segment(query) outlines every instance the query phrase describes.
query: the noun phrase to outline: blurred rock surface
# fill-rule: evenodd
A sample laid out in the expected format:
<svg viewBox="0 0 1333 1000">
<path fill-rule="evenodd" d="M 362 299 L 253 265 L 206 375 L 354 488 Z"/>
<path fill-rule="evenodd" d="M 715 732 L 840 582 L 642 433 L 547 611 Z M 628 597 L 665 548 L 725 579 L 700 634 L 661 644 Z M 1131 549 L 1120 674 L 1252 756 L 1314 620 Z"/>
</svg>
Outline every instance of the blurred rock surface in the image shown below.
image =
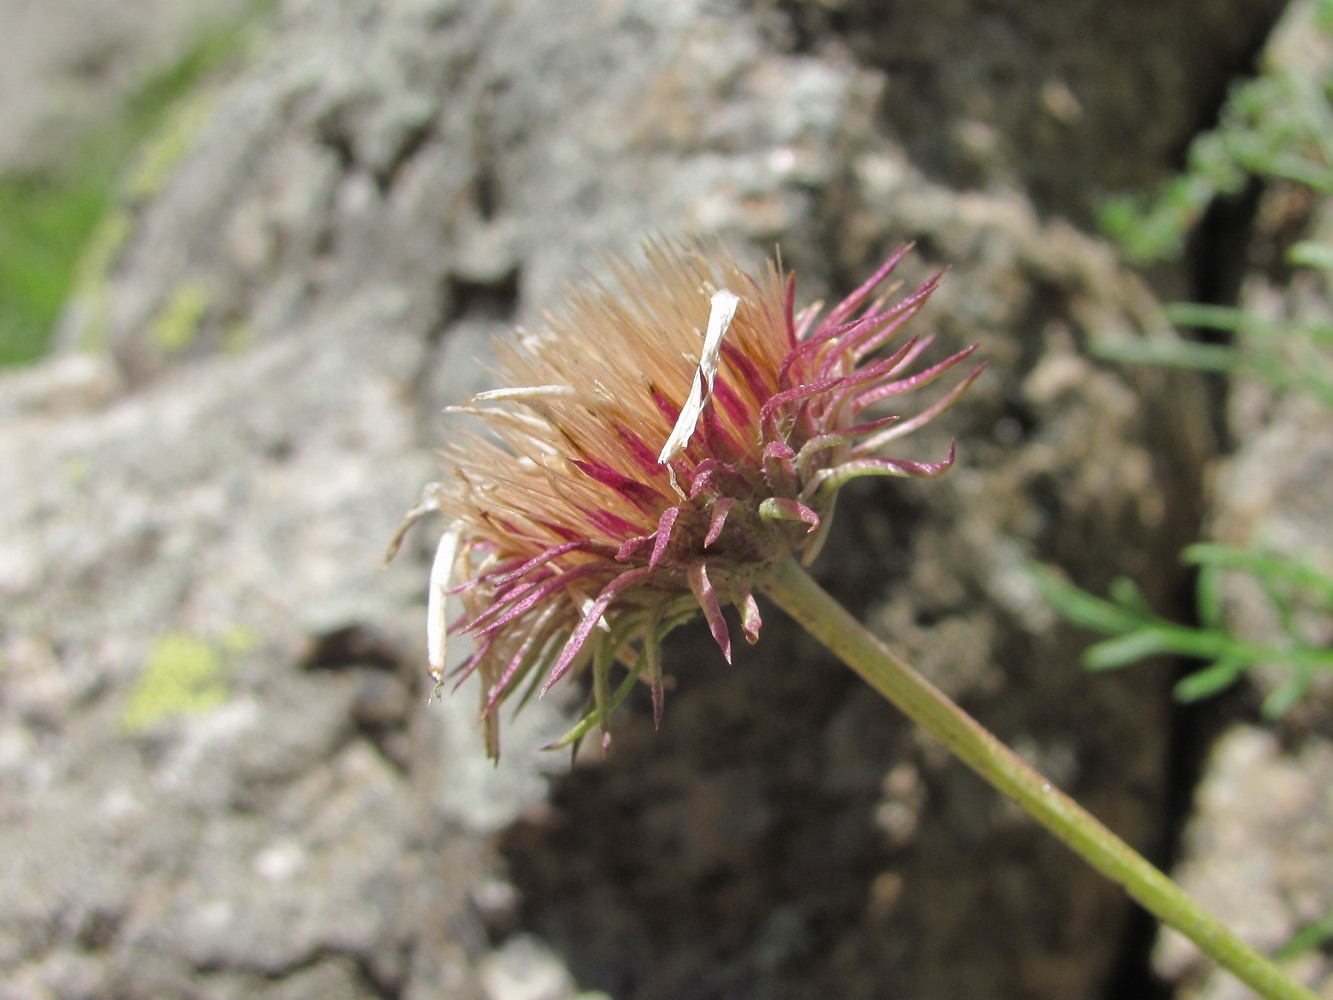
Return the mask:
<svg viewBox="0 0 1333 1000">
<path fill-rule="evenodd" d="M 421 619 L 431 530 L 421 528 L 389 571 L 378 560 L 398 517 L 433 473 L 430 447 L 449 432 L 437 411 L 485 386 L 486 339 L 556 303 L 559 286 L 653 231 L 715 233 L 751 261 L 780 241 L 806 300 L 844 290 L 898 242 L 918 239 L 917 275 L 948 263 L 953 269 L 923 322 L 946 346 L 981 340 L 992 370 L 915 457 L 935 457 L 959 434 L 960 468 L 934 485 L 876 485 L 850 494 L 820 570 L 830 587 L 970 708 L 1132 841 L 1157 846 L 1171 722 L 1164 672 L 1091 679 L 1073 668 L 1082 638 L 1056 624 L 1025 581 L 1026 559 L 1058 561 L 1090 587 L 1129 572 L 1162 602 L 1176 593 L 1176 551 L 1203 519 L 1199 479 L 1210 448 L 1199 389 L 1189 378 L 1143 377 L 1088 360 L 1090 334 L 1160 329 L 1155 302 L 1103 246 L 1061 218 L 1082 212 L 1067 188 L 1108 183 L 1114 162 L 1163 172 L 1208 100 L 1159 78 L 1147 113 L 1137 98 L 1142 44 L 1219 82 L 1241 65 L 1273 12 L 1265 3 L 1171 4 L 1151 27 L 1119 8 L 1110 34 L 1015 3 L 999 21 L 969 5 L 908 9 L 870 25 L 867 4 L 791 4 L 455 2 L 440 0 L 289 1 L 252 69 L 213 99 L 207 119 L 161 184 L 126 207 L 128 235 L 66 315 L 63 340 L 98 359 L 86 374 L 62 360 L 0 380 L 8 426 L 0 441 L 0 605 L 5 645 L 0 712 L 0 997 L 567 997 L 599 991 L 616 998 L 1101 997 L 1120 957 L 1125 900 L 955 765 L 772 613 L 764 643 L 726 669 L 698 630 L 679 635 L 662 733 L 641 703 L 621 722 L 612 759 L 571 769 L 534 749 L 560 729 L 563 706 L 544 702 L 510 726 L 500 769 L 486 765 L 473 725 L 474 690 L 423 707 Z M 882 47 L 907 28 L 960 62 L 927 70 Z M 990 156 L 986 129 L 1028 116 L 1043 138 Z M 1034 56 L 1014 87 L 992 33 L 1000 26 Z M 1165 133 L 1102 128 L 1102 117 L 1172 123 Z M 1051 156 L 1074 177 L 1050 190 Z"/>
<path fill-rule="evenodd" d="M 258 7 L 253 0 L 211 0 L 206 4 L 185 3 L 180 0 L 7 0 L 0 7 L 0 127 L 0 172 L 41 173 L 78 150 L 86 135 L 121 113 L 123 103 L 158 74 L 166 73 L 206 34 L 240 22 Z"/>
</svg>

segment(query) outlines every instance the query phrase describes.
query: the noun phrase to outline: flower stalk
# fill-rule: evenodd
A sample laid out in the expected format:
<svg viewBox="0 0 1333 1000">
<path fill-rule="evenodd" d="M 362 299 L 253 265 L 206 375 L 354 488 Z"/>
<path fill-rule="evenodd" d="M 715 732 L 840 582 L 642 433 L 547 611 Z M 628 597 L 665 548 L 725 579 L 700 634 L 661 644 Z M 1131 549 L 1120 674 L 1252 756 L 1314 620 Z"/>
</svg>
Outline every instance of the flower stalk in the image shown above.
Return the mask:
<svg viewBox="0 0 1333 1000">
<path fill-rule="evenodd" d="M 1268 1000 L 1318 1000 L 1313 993 L 1293 981 L 1282 969 L 1254 950 L 1098 820 L 1052 784 L 885 646 L 793 560 L 776 566 L 759 584 L 760 590 L 879 693 L 943 743 L 971 769 L 1024 810 L 1101 873 L 1124 888 L 1138 902 L 1165 923 L 1185 934 L 1204 952 Z"/>
</svg>

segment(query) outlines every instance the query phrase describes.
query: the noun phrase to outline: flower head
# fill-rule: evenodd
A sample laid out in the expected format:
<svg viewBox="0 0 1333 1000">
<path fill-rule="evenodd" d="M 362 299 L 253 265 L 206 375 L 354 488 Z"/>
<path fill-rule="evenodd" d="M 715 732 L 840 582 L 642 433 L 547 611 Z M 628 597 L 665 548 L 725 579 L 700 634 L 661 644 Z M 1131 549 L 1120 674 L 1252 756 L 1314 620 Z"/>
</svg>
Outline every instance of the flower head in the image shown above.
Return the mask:
<svg viewBox="0 0 1333 1000">
<path fill-rule="evenodd" d="M 914 371 L 932 337 L 912 337 L 891 351 L 882 350 L 928 300 L 940 276 L 890 305 L 891 289 L 875 294 L 909 248 L 894 253 L 861 287 L 821 317 L 819 304 L 795 312 L 793 278 L 774 262 L 754 278 L 716 248 L 651 242 L 644 269 L 609 261 L 617 292 L 595 281 L 571 291 L 561 313 L 497 346 L 505 387 L 481 394 L 455 410 L 479 418 L 485 433 L 464 433 L 444 449 L 445 479 L 428 486 L 391 545 L 391 555 L 409 524 L 433 510 L 450 522 L 437 550 L 429 587 L 428 651 L 432 676 L 442 683 L 446 632 L 467 634 L 474 646 L 457 675 L 480 674 L 488 752 L 498 754 L 497 707 L 516 690 L 525 698 L 591 665 L 593 683 L 590 710 L 559 746 L 600 725 L 605 745 L 607 716 L 640 678 L 651 687 L 655 719 L 660 722 L 663 694 L 660 642 L 665 633 L 701 612 L 728 661 L 732 642 L 722 608 L 735 605 L 746 640 L 756 642 L 761 622 L 753 591 L 772 567 L 797 555 L 809 562 L 821 544 L 839 487 L 857 476 L 936 476 L 951 467 L 954 448 L 937 464 L 883 457 L 880 449 L 925 423 L 953 403 L 981 372 L 978 366 L 915 416 L 875 415 L 878 405 L 920 388 L 959 365 L 975 347 Z M 465 613 L 446 628 L 445 597 L 456 593 Z M 612 691 L 617 664 L 626 674 Z"/>
</svg>

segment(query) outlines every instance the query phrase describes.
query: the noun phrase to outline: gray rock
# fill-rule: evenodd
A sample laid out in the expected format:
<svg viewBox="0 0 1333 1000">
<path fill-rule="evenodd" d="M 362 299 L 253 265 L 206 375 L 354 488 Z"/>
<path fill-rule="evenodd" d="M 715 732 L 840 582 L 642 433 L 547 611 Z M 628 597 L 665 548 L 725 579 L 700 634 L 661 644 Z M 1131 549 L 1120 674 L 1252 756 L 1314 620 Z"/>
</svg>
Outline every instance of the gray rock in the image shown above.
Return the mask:
<svg viewBox="0 0 1333 1000">
<path fill-rule="evenodd" d="M 285 4 L 270 49 L 181 136 L 179 160 L 122 205 L 125 236 L 65 312 L 63 342 L 105 359 L 93 378 L 55 363 L 2 386 L 0 609 L 6 663 L 0 704 L 0 977 L 22 998 L 92 989 L 134 999 L 155 996 L 517 996 L 526 981 L 616 997 L 1090 996 L 1102 992 L 1117 954 L 1124 898 L 951 763 L 771 612 L 763 644 L 725 669 L 700 630 L 682 630 L 669 661 L 677 683 L 656 736 L 642 702 L 616 730 L 616 753 L 569 769 L 534 748 L 561 730 L 569 709 L 552 699 L 507 729 L 507 757 L 492 770 L 475 735 L 475 690 L 424 708 L 422 604 L 432 539 L 421 528 L 386 572 L 378 559 L 400 515 L 433 474 L 430 447 L 450 432 L 436 412 L 483 382 L 487 336 L 556 303 L 560 284 L 599 266 L 594 251 L 627 251 L 647 232 L 716 232 L 748 260 L 780 241 L 807 300 L 844 289 L 899 241 L 920 238 L 918 273 L 954 268 L 925 321 L 946 346 L 982 340 L 993 368 L 919 454 L 936 457 L 957 432 L 961 467 L 940 483 L 850 491 L 820 571 L 834 591 L 1054 777 L 1139 844 L 1156 836 L 1170 711 L 1160 673 L 1090 679 L 1075 669 L 1080 638 L 1051 621 L 1021 571 L 1033 557 L 1058 561 L 1096 587 L 1116 572 L 1146 579 L 1155 598 L 1175 592 L 1175 550 L 1202 517 L 1198 483 L 1207 448 L 1197 388 L 1189 379 L 1141 378 L 1091 362 L 1083 351 L 1089 335 L 1158 329 L 1153 300 L 1106 249 L 1048 213 L 1060 200 L 1022 190 L 1062 169 L 1027 151 L 976 158 L 965 178 L 921 155 L 935 126 L 956 147 L 990 114 L 956 105 L 985 66 L 936 93 L 853 34 L 803 35 L 803 7 L 413 1 Z M 1015 7 L 1024 52 L 1085 53 L 1091 135 L 1140 68 L 1130 12 L 1104 37 L 1064 21 L 1053 36 Z M 1154 37 L 1154 66 L 1174 50 L 1207 64 L 1214 75 L 1235 65 L 1237 24 L 1259 29 L 1265 5 L 1230 4 L 1190 27 L 1191 4 Z M 992 52 L 994 22 L 964 4 L 905 23 L 953 52 Z M 1183 141 L 1199 94 L 1160 86 L 1161 130 L 1139 144 L 1116 132 L 1121 159 L 1164 168 L 1167 133 Z M 989 91 L 999 128 L 1024 116 L 1029 87 Z"/>
<path fill-rule="evenodd" d="M 1182 885 L 1252 945 L 1267 953 L 1278 951 L 1306 927 L 1327 919 L 1333 884 L 1328 861 L 1333 845 L 1333 794 L 1327 779 L 1333 764 L 1333 744 L 1326 738 L 1308 738 L 1294 751 L 1284 749 L 1273 734 L 1252 726 L 1235 726 L 1218 742 L 1199 792 L 1186 841 L 1186 855 L 1176 875 Z M 1155 956 L 1159 970 L 1173 981 L 1184 981 L 1184 996 L 1228 1000 L 1252 995 L 1240 983 L 1211 969 L 1194 946 L 1172 930 L 1162 934 Z M 1333 967 L 1317 947 L 1286 962 L 1292 974 L 1323 996 L 1333 987 Z"/>
<path fill-rule="evenodd" d="M 414 745 L 438 744 L 443 716 L 420 713 L 417 622 L 400 610 L 420 588 L 408 569 L 379 570 L 381 549 L 400 512 L 387 482 L 408 493 L 429 467 L 412 448 L 413 414 L 405 390 L 419 348 L 389 327 L 392 316 L 348 315 L 346 350 L 322 351 L 320 338 L 298 334 L 235 359 L 216 359 L 84 413 L 34 416 L 3 441 L 5 487 L 12 490 L 15 531 L 6 531 L 5 711 L 0 719 L 5 808 L 0 956 L 36 997 L 96 962 L 102 987 L 124 995 L 258 996 L 291 978 L 273 996 L 303 996 L 299 982 L 341 983 L 342 996 L 376 996 L 448 961 L 453 944 L 418 962 L 413 951 L 436 927 L 468 925 L 463 864 L 443 836 L 444 823 L 383 741 L 386 728 L 419 731 Z M 394 720 L 381 711 L 369 722 L 357 708 L 367 668 L 354 661 L 309 662 L 309 648 L 331 623 L 375 622 L 415 689 Z M 172 670 L 196 674 L 203 658 L 217 700 L 172 685 Z M 228 408 L 267 381 L 272 404 Z M 82 966 L 58 956 L 81 948 Z M 462 996 L 467 975 L 454 957 Z"/>
<path fill-rule="evenodd" d="M 87 136 L 125 113 L 122 104 L 157 74 L 164 74 L 204 38 L 241 23 L 258 8 L 254 0 L 216 0 L 204 6 L 171 0 L 11 0 L 0 7 L 0 38 L 5 58 L 0 59 L 0 173 L 40 173 L 79 151 Z"/>
</svg>

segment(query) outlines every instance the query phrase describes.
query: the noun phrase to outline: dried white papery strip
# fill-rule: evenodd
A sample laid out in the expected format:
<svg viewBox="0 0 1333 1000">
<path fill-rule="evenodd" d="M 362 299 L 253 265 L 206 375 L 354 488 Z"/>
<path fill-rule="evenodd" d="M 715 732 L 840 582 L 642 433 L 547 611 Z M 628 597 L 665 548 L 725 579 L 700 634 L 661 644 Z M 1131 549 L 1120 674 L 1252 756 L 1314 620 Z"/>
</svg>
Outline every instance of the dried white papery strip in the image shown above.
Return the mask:
<svg viewBox="0 0 1333 1000">
<path fill-rule="evenodd" d="M 461 528 L 453 524 L 441 537 L 431 569 L 428 594 L 427 623 L 427 648 L 430 673 L 436 684 L 430 699 L 435 697 L 443 683 L 443 674 L 446 651 L 447 626 L 446 601 L 461 538 Z"/>
<path fill-rule="evenodd" d="M 658 458 L 658 464 L 665 464 L 686 448 L 699 420 L 706 402 L 713 390 L 714 380 L 719 364 L 721 342 L 732 321 L 740 299 L 728 289 L 721 289 L 712 296 L 709 320 L 700 357 L 689 396 L 681 410 L 677 421 Z"/>
</svg>

